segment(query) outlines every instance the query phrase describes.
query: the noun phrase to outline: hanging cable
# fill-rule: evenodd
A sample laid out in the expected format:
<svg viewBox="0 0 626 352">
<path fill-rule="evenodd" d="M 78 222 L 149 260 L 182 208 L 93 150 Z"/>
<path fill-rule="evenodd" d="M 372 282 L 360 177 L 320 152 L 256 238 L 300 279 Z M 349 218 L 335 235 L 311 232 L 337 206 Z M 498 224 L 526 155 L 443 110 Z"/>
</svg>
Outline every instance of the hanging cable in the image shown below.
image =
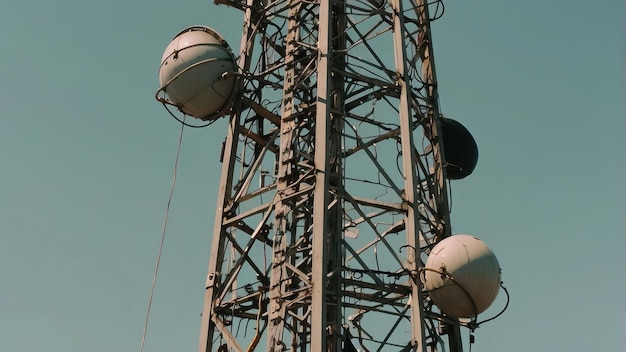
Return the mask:
<svg viewBox="0 0 626 352">
<path fill-rule="evenodd" d="M 183 118 L 182 120 L 175 115 L 169 108 L 166 103 L 162 102 L 162 103 L 164 107 L 173 118 L 184 126 L 186 126 L 192 128 L 203 128 L 209 126 L 218 120 L 219 119 L 214 119 L 203 125 L 192 125 L 185 122 L 186 116 L 188 115 L 184 114 L 183 113 Z"/>
<path fill-rule="evenodd" d="M 139 352 L 143 351 L 147 330 L 150 312 L 153 299 L 155 286 L 164 242 L 168 219 L 169 211 L 175 187 L 177 174 L 178 163 L 182 142 L 184 128 L 187 124 L 184 122 L 186 115 L 184 115 L 181 123 L 181 127 L 175 159 L 172 182 L 166 207 L 160 242 L 152 282 L 143 330 L 140 348 L 139 347 Z"/>
<path fill-rule="evenodd" d="M 482 324 L 493 320 L 501 316 L 508 307 L 510 302 L 510 295 L 505 286 L 504 288 L 503 281 L 502 283 L 501 281 L 500 286 L 504 291 L 506 295 L 506 303 L 504 307 L 499 313 L 494 316 L 490 318 L 476 323 L 477 328 L 478 327 Z"/>
</svg>

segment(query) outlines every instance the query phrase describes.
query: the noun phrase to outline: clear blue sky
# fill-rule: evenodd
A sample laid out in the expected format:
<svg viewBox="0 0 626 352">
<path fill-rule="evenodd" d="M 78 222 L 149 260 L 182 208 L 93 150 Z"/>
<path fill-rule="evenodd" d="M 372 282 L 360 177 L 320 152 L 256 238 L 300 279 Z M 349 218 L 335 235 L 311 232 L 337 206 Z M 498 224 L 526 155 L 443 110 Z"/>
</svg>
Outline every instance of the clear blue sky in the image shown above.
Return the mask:
<svg viewBox="0 0 626 352">
<path fill-rule="evenodd" d="M 0 351 L 98 352 L 138 351 L 180 128 L 153 98 L 161 55 L 172 36 L 188 25 L 205 24 L 217 29 L 238 50 L 241 27 L 241 12 L 205 1 L 63 1 L 6 1 L 0 15 Z M 472 177 L 452 183 L 454 232 L 475 234 L 487 242 L 498 256 L 512 299 L 510 309 L 499 319 L 478 329 L 473 351 L 625 351 L 625 211 L 624 6 L 622 1 L 484 1 L 446 1 L 446 15 L 434 25 L 434 41 L 443 113 L 462 122 L 473 132 L 480 149 L 480 161 Z M 196 351 L 218 178 L 219 151 L 226 124 L 222 120 L 208 129 L 186 130 L 164 252 L 144 352 Z"/>
</svg>

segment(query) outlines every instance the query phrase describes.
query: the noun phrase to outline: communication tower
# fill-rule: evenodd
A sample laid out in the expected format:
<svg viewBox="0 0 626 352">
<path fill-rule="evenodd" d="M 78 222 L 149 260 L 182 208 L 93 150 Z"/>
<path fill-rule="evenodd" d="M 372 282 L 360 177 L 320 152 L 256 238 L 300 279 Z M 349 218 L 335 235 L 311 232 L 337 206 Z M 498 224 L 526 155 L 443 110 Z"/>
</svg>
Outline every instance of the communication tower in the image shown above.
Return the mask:
<svg viewBox="0 0 626 352">
<path fill-rule="evenodd" d="M 201 26 L 189 27 L 176 35 L 166 50 L 161 64 L 158 100 L 198 119 L 211 122 L 223 116 L 229 120 L 220 158 L 222 165 L 198 351 L 462 351 L 460 328 L 476 326 L 476 317 L 493 302 L 500 286 L 500 269 L 494 255 L 483 242 L 472 236 L 451 236 L 447 182 L 470 175 L 479 157 L 474 139 L 460 123 L 443 117 L 439 109 L 430 22 L 442 14 L 442 1 L 399 0 L 215 0 L 243 12 L 243 34 L 237 54 L 215 30 Z"/>
</svg>

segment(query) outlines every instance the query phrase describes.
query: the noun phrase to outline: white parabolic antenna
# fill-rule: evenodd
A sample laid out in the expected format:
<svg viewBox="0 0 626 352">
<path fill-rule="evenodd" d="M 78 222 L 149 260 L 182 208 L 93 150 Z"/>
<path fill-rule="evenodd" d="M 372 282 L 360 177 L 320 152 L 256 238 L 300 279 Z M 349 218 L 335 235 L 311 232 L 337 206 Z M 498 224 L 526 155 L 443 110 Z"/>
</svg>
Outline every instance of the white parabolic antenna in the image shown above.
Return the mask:
<svg viewBox="0 0 626 352">
<path fill-rule="evenodd" d="M 500 267 L 495 255 L 483 241 L 471 235 L 453 235 L 439 242 L 432 250 L 427 260 L 423 278 L 425 287 L 434 303 L 446 314 L 458 318 L 470 318 L 486 310 L 494 301 L 498 293 L 501 282 Z"/>
<path fill-rule="evenodd" d="M 233 74 L 236 70 L 234 57 L 228 45 L 221 35 L 211 28 L 204 26 L 194 26 L 185 29 L 176 35 L 164 51 L 159 71 L 159 78 L 160 88 L 158 94 L 164 92 L 167 96 L 167 100 L 158 99 L 161 101 L 175 106 L 184 113 L 203 120 L 214 120 L 227 112 L 234 98 L 237 79 Z"/>
</svg>

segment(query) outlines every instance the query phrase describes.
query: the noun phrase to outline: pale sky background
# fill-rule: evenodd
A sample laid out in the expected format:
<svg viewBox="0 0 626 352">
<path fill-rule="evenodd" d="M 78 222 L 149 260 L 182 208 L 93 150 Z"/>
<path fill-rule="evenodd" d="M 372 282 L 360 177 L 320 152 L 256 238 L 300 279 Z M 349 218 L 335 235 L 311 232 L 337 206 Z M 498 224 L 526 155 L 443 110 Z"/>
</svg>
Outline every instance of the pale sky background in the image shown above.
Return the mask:
<svg viewBox="0 0 626 352">
<path fill-rule="evenodd" d="M 6 1 L 0 13 L 0 351 L 95 352 L 138 351 L 173 167 L 180 127 L 153 98 L 158 85 L 157 73 L 163 49 L 178 31 L 195 23 L 214 27 L 238 50 L 242 24 L 240 11 L 198 0 L 157 1 Z M 513 300 L 508 311 L 500 318 L 477 329 L 473 351 L 626 351 L 625 211 L 624 4 L 620 0 L 446 1 L 446 15 L 432 26 L 443 114 L 460 121 L 474 134 L 481 154 L 474 175 L 452 184 L 454 232 L 475 234 L 487 242 L 497 255 Z M 207 129 L 185 130 L 178 176 L 144 352 L 196 351 L 220 165 L 218 159 L 227 121 L 222 120 Z"/>
</svg>

